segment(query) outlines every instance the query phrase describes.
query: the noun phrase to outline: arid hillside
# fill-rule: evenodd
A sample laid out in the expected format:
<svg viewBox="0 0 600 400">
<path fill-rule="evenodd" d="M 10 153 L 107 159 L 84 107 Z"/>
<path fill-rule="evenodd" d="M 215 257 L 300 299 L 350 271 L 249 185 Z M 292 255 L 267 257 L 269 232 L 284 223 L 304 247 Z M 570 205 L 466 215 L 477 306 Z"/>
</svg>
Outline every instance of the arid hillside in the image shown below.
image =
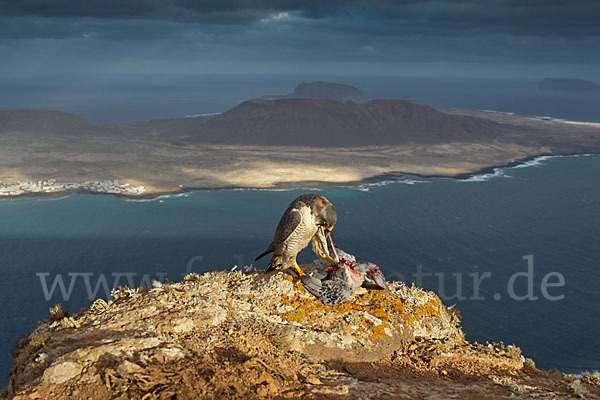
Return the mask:
<svg viewBox="0 0 600 400">
<path fill-rule="evenodd" d="M 373 100 L 363 104 L 320 99 L 254 99 L 249 100 L 218 116 L 198 125 L 197 131 L 186 138 L 191 141 L 209 143 L 267 145 L 309 146 L 319 147 L 326 146 L 344 147 L 351 146 L 438 143 L 490 141 L 517 129 L 510 126 L 499 124 L 474 117 L 445 114 L 431 107 L 403 100 Z"/>
</svg>

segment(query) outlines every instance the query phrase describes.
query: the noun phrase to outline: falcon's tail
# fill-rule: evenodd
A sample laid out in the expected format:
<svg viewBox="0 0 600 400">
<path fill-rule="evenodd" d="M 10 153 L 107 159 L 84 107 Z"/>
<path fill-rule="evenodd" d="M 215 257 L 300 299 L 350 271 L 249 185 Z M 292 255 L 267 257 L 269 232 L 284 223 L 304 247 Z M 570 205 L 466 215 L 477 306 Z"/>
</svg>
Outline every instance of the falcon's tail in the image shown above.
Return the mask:
<svg viewBox="0 0 600 400">
<path fill-rule="evenodd" d="M 273 255 L 273 256 L 269 264 L 266 269 L 266 271 L 270 271 L 275 269 L 282 265 L 283 261 L 283 260 L 282 256 Z"/>
<path fill-rule="evenodd" d="M 254 259 L 255 262 L 266 255 L 272 252 L 273 252 L 273 248 L 272 250 L 270 246 L 267 250 Z"/>
</svg>

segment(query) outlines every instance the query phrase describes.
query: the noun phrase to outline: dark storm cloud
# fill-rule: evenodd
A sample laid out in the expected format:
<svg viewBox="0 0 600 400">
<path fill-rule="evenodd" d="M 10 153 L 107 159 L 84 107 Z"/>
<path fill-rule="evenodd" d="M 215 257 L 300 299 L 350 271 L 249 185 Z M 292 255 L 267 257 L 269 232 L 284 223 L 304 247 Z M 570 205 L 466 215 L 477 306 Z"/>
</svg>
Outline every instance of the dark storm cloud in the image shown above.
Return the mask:
<svg viewBox="0 0 600 400">
<path fill-rule="evenodd" d="M 135 65 L 135 60 L 143 60 L 145 65 L 182 65 L 186 63 L 252 61 L 268 63 L 281 61 L 386 63 L 391 62 L 501 62 L 505 63 L 544 62 L 600 63 L 600 2 L 587 0 L 469 0 L 441 1 L 410 0 L 404 1 L 372 0 L 286 1 L 264 0 L 253 1 L 131 0 L 91 0 L 83 1 L 61 0 L 0 0 L 0 50 L 6 57 L 5 69 L 47 56 L 49 68 L 62 62 L 67 64 L 74 59 L 94 64 L 97 68 L 126 61 L 126 65 Z"/>
<path fill-rule="evenodd" d="M 0 0 L 0 15 L 18 17 L 38 17 L 38 24 L 41 19 L 60 19 L 68 24 L 78 18 L 138 20 L 142 19 L 163 20 L 184 23 L 217 24 L 252 24 L 276 12 L 294 12 L 302 18 L 318 21 L 328 19 L 331 24 L 344 23 L 372 34 L 391 35 L 409 32 L 428 34 L 464 34 L 474 30 L 516 35 L 536 35 L 547 34 L 563 36 L 575 36 L 583 34 L 599 34 L 600 2 L 593 0 L 566 1 L 562 0 L 487 0 L 429 1 L 420 0 L 402 1 L 354 1 L 350 0 L 340 1 L 224 1 L 156 0 L 91 0 L 83 1 L 61 0 Z"/>
<path fill-rule="evenodd" d="M 253 20 L 262 11 L 283 9 L 279 6 L 275 7 L 259 3 L 249 7 L 248 2 L 216 1 L 205 1 L 151 0 L 147 1 L 139 0 L 92 0 L 75 2 L 68 0 L 31 0 L 19 1 L 1 0 L 0 4 L 2 8 L 2 14 L 16 16 L 34 16 L 50 18 L 71 17 L 84 17 L 104 19 L 150 19 L 169 20 L 183 22 L 203 22 L 228 23 L 243 22 Z"/>
</svg>

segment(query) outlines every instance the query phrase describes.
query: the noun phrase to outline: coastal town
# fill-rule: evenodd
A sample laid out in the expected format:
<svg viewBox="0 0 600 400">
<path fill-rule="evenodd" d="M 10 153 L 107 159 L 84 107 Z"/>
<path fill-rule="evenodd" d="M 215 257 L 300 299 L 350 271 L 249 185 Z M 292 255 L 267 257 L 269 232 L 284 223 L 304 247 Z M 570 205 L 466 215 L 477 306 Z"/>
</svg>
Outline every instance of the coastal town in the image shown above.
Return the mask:
<svg viewBox="0 0 600 400">
<path fill-rule="evenodd" d="M 8 183 L 0 181 L 0 196 L 15 196 L 39 193 L 58 193 L 68 191 L 79 191 L 99 193 L 127 195 L 142 195 L 145 191 L 145 186 L 132 186 L 127 183 L 121 183 L 117 180 L 103 181 L 87 181 L 79 183 L 72 183 L 58 182 L 54 179 L 50 179 L 41 181 Z"/>
</svg>

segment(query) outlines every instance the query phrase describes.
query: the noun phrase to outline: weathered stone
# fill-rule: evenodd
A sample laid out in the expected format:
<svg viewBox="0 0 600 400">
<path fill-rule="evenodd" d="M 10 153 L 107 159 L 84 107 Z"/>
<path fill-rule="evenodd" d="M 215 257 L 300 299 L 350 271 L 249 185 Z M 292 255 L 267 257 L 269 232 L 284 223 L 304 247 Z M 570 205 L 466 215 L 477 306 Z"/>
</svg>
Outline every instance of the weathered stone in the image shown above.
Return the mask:
<svg viewBox="0 0 600 400">
<path fill-rule="evenodd" d="M 196 328 L 195 327 L 195 323 L 192 319 L 188 318 L 183 318 L 185 319 L 180 319 L 173 321 L 173 332 L 178 333 L 182 333 L 191 331 Z"/>
<path fill-rule="evenodd" d="M 162 348 L 164 349 L 160 349 L 160 354 L 161 352 L 165 359 L 176 359 L 183 358 L 184 354 L 181 349 L 177 348 Z"/>
<path fill-rule="evenodd" d="M 82 371 L 82 367 L 78 363 L 70 361 L 66 361 L 56 365 L 53 365 L 47 369 L 44 373 L 42 378 L 42 382 L 48 384 L 59 384 L 67 381 L 79 375 Z"/>
<path fill-rule="evenodd" d="M 118 366 L 117 371 L 123 376 L 127 376 L 140 372 L 142 369 L 142 367 L 134 363 L 127 360 L 125 360 Z"/>
</svg>

